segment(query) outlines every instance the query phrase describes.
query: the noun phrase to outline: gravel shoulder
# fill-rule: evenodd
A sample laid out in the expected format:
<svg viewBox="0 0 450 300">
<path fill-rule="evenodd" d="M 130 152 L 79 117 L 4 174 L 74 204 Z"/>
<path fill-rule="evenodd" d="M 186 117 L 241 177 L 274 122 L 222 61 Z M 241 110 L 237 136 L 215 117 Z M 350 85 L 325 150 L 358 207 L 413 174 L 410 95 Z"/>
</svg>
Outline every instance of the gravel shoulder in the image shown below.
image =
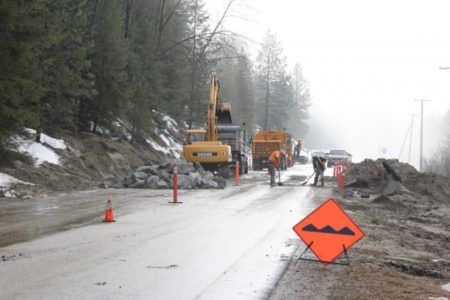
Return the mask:
<svg viewBox="0 0 450 300">
<path fill-rule="evenodd" d="M 270 299 L 417 299 L 450 299 L 450 293 L 441 287 L 450 282 L 450 206 L 448 202 L 436 201 L 432 196 L 410 193 L 381 198 L 376 194 L 360 196 L 357 190 L 349 189 L 341 194 L 336 188 L 336 179 L 328 178 L 324 189 L 315 188 L 314 202 L 321 203 L 333 196 L 364 232 L 366 236 L 349 250 L 350 266 L 330 265 L 326 267 L 319 263 L 296 260 L 306 247 L 300 239 L 294 241 L 298 247 L 283 275 L 272 292 Z M 305 257 L 314 258 L 313 254 L 309 252 Z M 337 261 L 345 261 L 341 256 Z"/>
</svg>

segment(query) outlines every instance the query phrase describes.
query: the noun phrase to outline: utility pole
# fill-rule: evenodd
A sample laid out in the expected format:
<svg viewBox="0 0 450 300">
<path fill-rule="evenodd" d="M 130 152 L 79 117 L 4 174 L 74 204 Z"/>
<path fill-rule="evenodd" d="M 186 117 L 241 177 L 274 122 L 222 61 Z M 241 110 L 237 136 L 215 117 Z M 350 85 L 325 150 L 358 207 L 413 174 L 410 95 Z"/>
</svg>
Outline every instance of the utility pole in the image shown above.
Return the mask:
<svg viewBox="0 0 450 300">
<path fill-rule="evenodd" d="M 421 125 L 420 132 L 420 167 L 419 171 L 423 171 L 423 114 L 424 102 L 428 102 L 432 100 L 418 99 L 413 101 L 420 101 L 421 103 L 421 122 L 420 127 Z"/>
<path fill-rule="evenodd" d="M 410 114 L 411 116 L 410 133 L 409 150 L 408 159 L 408 163 L 411 164 L 411 155 L 412 141 L 413 129 L 414 117 L 417 115 L 415 114 Z"/>
</svg>

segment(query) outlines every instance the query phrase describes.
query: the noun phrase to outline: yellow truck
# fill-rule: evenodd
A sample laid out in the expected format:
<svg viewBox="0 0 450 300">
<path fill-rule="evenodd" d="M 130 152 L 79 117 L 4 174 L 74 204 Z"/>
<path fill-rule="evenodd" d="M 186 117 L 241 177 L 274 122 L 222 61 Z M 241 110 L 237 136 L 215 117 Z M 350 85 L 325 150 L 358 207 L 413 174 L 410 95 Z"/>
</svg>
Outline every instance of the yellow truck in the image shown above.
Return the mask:
<svg viewBox="0 0 450 300">
<path fill-rule="evenodd" d="M 228 103 L 223 103 L 220 98 L 220 86 L 215 73 L 211 73 L 210 98 L 207 115 L 206 129 L 198 129 L 186 130 L 186 144 L 183 148 L 183 155 L 186 161 L 195 163 L 196 162 L 200 163 L 204 169 L 217 173 L 226 178 L 230 178 L 230 167 L 233 161 L 231 147 L 221 142 L 218 135 L 217 128 L 217 124 L 231 124 L 231 105 Z"/>
<path fill-rule="evenodd" d="M 286 133 L 285 131 L 275 130 L 269 130 L 267 131 L 260 131 L 256 132 L 255 136 L 252 140 L 252 156 L 253 170 L 261 170 L 267 167 L 268 159 L 271 154 L 276 150 L 281 151 L 282 149 L 285 153 L 285 155 L 282 155 L 280 165 L 281 169 L 285 169 L 290 165 L 289 158 L 292 158 L 292 154 L 291 135 Z"/>
</svg>

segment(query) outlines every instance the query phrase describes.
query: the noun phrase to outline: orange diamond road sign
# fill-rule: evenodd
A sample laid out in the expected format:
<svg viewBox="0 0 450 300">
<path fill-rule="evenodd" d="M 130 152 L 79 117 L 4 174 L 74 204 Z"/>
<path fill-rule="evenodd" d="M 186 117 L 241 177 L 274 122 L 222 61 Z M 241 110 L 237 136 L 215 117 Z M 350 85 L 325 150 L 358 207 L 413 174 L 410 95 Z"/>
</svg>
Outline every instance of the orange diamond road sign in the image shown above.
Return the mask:
<svg viewBox="0 0 450 300">
<path fill-rule="evenodd" d="M 332 197 L 293 227 L 293 229 L 306 244 L 321 262 L 325 265 L 335 260 L 338 256 L 351 247 L 365 235 L 360 229 L 338 204 Z"/>
</svg>

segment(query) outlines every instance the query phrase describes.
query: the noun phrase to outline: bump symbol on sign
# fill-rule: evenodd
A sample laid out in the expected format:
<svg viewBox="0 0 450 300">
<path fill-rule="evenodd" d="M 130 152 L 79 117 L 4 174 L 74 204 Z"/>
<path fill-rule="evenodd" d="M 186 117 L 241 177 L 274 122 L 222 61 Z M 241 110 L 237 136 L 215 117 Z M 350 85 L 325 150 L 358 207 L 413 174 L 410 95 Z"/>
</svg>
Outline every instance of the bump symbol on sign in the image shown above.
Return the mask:
<svg viewBox="0 0 450 300">
<path fill-rule="evenodd" d="M 315 255 L 325 266 L 334 261 L 340 255 L 345 252 L 365 235 L 361 230 L 337 203 L 334 199 L 330 198 L 324 203 L 293 227 L 293 229 Z"/>
</svg>

